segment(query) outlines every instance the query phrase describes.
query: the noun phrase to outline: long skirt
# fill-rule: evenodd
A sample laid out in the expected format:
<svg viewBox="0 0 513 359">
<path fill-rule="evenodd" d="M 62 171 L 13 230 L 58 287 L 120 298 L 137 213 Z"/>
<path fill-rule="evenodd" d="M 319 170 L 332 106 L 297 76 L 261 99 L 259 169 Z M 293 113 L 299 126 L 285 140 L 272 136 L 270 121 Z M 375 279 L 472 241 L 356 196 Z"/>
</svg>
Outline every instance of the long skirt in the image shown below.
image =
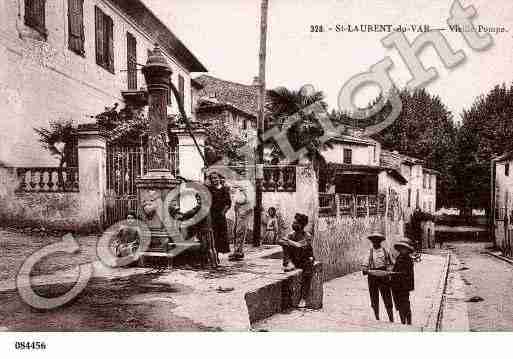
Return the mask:
<svg viewBox="0 0 513 359">
<path fill-rule="evenodd" d="M 200 247 L 201 254 L 201 258 L 202 264 L 215 268 L 219 265 L 217 253 L 214 243 L 214 235 L 212 231 L 205 229 L 206 230 L 201 230 L 196 234 L 201 244 L 201 249 Z"/>
<path fill-rule="evenodd" d="M 218 253 L 229 253 L 230 251 L 228 232 L 226 217 L 221 214 L 212 214 L 212 226 L 214 234 L 214 239 L 215 247 Z"/>
</svg>

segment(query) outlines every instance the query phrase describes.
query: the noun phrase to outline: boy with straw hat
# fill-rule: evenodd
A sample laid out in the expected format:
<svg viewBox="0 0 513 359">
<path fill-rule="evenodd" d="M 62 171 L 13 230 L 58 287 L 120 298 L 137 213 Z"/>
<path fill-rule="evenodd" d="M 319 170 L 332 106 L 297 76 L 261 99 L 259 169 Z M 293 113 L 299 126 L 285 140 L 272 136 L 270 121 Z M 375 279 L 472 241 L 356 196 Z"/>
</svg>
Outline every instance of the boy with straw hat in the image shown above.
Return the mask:
<svg viewBox="0 0 513 359">
<path fill-rule="evenodd" d="M 391 256 L 387 250 L 380 245 L 385 240 L 385 236 L 378 232 L 373 232 L 367 237 L 372 243 L 368 257 L 365 261 L 363 267 L 363 274 L 368 276 L 368 282 L 371 305 L 375 315 L 376 320 L 379 320 L 379 294 L 380 292 L 384 303 L 389 320 L 393 323 L 393 308 L 391 291 L 388 272 L 392 266 Z"/>
<path fill-rule="evenodd" d="M 411 255 L 415 250 L 410 239 L 405 238 L 394 244 L 394 247 L 399 253 L 393 268 L 392 283 L 392 292 L 395 305 L 396 308 L 399 312 L 401 323 L 411 325 L 412 323 L 412 317 L 409 292 L 414 290 L 414 267 Z"/>
</svg>

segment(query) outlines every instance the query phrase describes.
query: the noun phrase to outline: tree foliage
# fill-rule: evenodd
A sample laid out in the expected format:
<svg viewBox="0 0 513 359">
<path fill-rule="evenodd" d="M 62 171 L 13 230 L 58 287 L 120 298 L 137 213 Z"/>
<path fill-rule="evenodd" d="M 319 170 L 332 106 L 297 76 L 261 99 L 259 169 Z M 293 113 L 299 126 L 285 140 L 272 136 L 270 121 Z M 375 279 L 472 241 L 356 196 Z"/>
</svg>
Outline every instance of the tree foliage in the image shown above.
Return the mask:
<svg viewBox="0 0 513 359">
<path fill-rule="evenodd" d="M 490 161 L 494 156 L 513 149 L 513 83 L 508 87 L 504 84 L 496 86 L 485 95 L 478 97 L 470 107 L 462 112 L 462 124 L 458 134 L 457 143 L 459 150 L 457 158 L 457 182 L 459 190 L 459 196 L 462 202 L 461 206 L 467 208 L 488 208 L 490 203 L 490 178 L 491 174 L 490 167 Z"/>
<path fill-rule="evenodd" d="M 74 145 L 75 139 L 75 131 L 71 122 L 72 121 L 55 121 L 50 123 L 48 128 L 41 127 L 39 128 L 34 128 L 34 130 L 39 136 L 39 141 L 43 147 L 50 152 L 50 154 L 58 158 L 60 167 L 67 166 L 71 166 L 74 158 L 74 152 L 76 149 Z"/>
<path fill-rule="evenodd" d="M 239 151 L 247 142 L 247 141 L 232 131 L 224 124 L 218 122 L 214 122 L 206 128 L 205 154 L 207 166 L 211 166 L 222 159 L 228 159 L 229 162 L 233 163 L 237 163 L 245 160 L 244 154 Z"/>
<path fill-rule="evenodd" d="M 286 131 L 288 140 L 295 152 L 305 147 L 306 151 L 306 155 L 311 161 L 317 173 L 321 167 L 325 166 L 326 162 L 321 153 L 324 148 L 330 146 L 329 142 L 321 143 L 320 138 L 324 135 L 324 131 L 318 119 L 314 113 L 307 113 L 306 109 L 314 104 L 327 111 L 327 105 L 324 99 L 324 94 L 320 91 L 316 91 L 308 92 L 305 87 L 297 91 L 288 89 L 284 87 L 280 87 L 273 90 L 268 91 L 266 107 L 269 113 L 269 124 L 276 127 L 281 131 Z M 277 148 L 274 148 L 279 157 L 283 158 L 284 154 Z"/>
<path fill-rule="evenodd" d="M 372 137 L 382 144 L 383 149 L 396 150 L 403 154 L 425 160 L 425 167 L 437 170 L 441 173 L 438 177 L 437 184 L 437 206 L 452 206 L 457 204 L 456 183 L 454 173 L 455 155 L 457 151 L 456 141 L 457 135 L 457 128 L 454 123 L 452 114 L 438 96 L 429 94 L 425 89 L 412 90 L 404 89 L 397 92 L 402 104 L 402 111 L 396 120 L 388 127 Z M 344 117 L 348 124 L 360 127 L 366 127 L 384 121 L 391 111 L 391 105 L 387 102 L 383 109 L 376 114 L 365 119 L 355 120 L 342 113 L 338 113 L 339 120 L 344 122 Z M 383 100 L 379 97 L 369 105 L 371 106 Z"/>
</svg>

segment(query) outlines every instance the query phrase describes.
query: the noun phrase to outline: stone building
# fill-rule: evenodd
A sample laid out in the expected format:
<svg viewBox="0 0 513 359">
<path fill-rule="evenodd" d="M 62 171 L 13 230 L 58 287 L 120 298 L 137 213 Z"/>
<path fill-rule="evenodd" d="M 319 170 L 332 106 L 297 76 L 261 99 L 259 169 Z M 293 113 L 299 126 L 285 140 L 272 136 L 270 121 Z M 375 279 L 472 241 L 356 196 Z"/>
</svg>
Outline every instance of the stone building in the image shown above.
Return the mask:
<svg viewBox="0 0 513 359">
<path fill-rule="evenodd" d="M 250 138 L 256 134 L 256 122 L 258 110 L 257 97 L 258 99 L 258 88 L 255 81 L 250 85 L 241 84 L 216 78 L 209 75 L 201 75 L 193 80 L 202 87 L 193 93 L 195 105 L 195 117 L 198 122 L 205 125 L 216 123 L 216 122 L 229 127 L 232 133 L 237 134 L 246 139 Z"/>
<path fill-rule="evenodd" d="M 492 211 L 490 232 L 494 238 L 495 244 L 508 256 L 513 257 L 513 228 L 512 224 L 513 218 L 513 202 L 512 198 L 513 190 L 513 173 L 510 172 L 513 165 L 513 152 L 507 152 L 500 156 L 493 158 L 491 162 L 491 175 L 492 180 L 491 187 L 491 205 Z"/>
<path fill-rule="evenodd" d="M 13 166 L 54 166 L 57 162 L 48 152 L 42 151 L 33 128 L 47 126 L 50 121 L 72 121 L 75 125 L 91 122 L 91 116 L 104 112 L 106 107 L 123 108 L 127 98 L 145 87 L 144 78 L 139 70 L 156 42 L 162 48 L 173 70 L 172 80 L 182 94 L 187 114 L 192 116 L 191 83 L 191 72 L 206 72 L 205 68 L 191 51 L 139 0 L 20 0 L 16 1 L 1 1 L 0 6 L 0 99 L 0 159 Z M 178 113 L 176 102 L 170 96 L 169 113 Z"/>
<path fill-rule="evenodd" d="M 172 70 L 171 81 L 177 88 L 178 95 L 183 101 L 186 117 L 193 117 L 193 110 L 191 73 L 206 72 L 206 68 L 160 19 L 139 0 L 20 0 L 0 2 L 0 99 L 0 160 L 14 170 L 19 187 L 14 198 L 7 196 L 1 199 L 13 205 L 6 212 L 15 221 L 27 219 L 59 227 L 71 228 L 106 225 L 123 218 L 129 208 L 136 208 L 136 178 L 146 172 L 147 162 L 143 140 L 138 129 L 144 126 L 143 120 L 148 116 L 148 95 L 143 74 L 139 71 L 146 62 L 151 51 L 158 45 Z M 167 98 L 168 119 L 176 124 L 169 142 L 174 174 L 193 179 L 202 179 L 201 153 L 202 140 L 201 130 L 197 130 L 197 144 L 193 142 L 187 131 L 178 124 L 180 118 L 176 98 L 168 93 Z M 42 147 L 33 128 L 46 127 L 53 121 L 71 121 L 76 131 L 77 162 L 60 169 L 58 160 Z M 101 120 L 113 126 L 98 126 Z M 184 165 L 198 162 L 198 168 Z"/>
</svg>

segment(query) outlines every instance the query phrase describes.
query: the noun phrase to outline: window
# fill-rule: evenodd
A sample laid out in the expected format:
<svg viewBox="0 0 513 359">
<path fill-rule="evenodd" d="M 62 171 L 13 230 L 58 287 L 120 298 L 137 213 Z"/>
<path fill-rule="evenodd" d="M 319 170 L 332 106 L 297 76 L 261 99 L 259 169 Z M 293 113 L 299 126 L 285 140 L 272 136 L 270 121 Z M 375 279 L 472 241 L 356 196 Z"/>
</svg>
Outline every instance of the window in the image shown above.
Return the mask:
<svg viewBox="0 0 513 359">
<path fill-rule="evenodd" d="M 408 188 L 408 207 L 411 207 L 411 200 L 412 192 L 411 188 Z"/>
<path fill-rule="evenodd" d="M 505 176 L 509 176 L 509 163 L 506 163 L 505 166 Z"/>
<path fill-rule="evenodd" d="M 45 6 L 46 0 L 25 0 L 25 16 L 24 20 L 26 25 L 34 29 L 46 38 L 47 36 L 47 32 L 45 24 Z"/>
<path fill-rule="evenodd" d="M 343 163 L 346 164 L 352 164 L 352 150 L 350 149 L 344 149 L 343 152 Z"/>
<path fill-rule="evenodd" d="M 420 208 L 420 193 L 418 188 L 416 191 L 416 208 Z"/>
<path fill-rule="evenodd" d="M 243 119 L 243 127 L 242 125 L 243 130 L 247 130 L 248 128 L 248 121 L 247 119 Z"/>
<path fill-rule="evenodd" d="M 183 76 L 179 74 L 178 77 L 178 90 L 180 98 L 180 100 L 182 104 L 183 105 L 185 101 L 184 96 L 184 80 Z"/>
<path fill-rule="evenodd" d="M 432 189 L 432 181 L 433 177 L 432 175 L 428 175 L 428 185 L 429 189 Z"/>
<path fill-rule="evenodd" d="M 128 89 L 137 89 L 137 42 L 135 37 L 131 34 L 127 32 L 127 75 Z"/>
<path fill-rule="evenodd" d="M 68 27 L 69 31 L 68 40 L 68 45 L 69 49 L 80 55 L 84 55 L 84 35 L 83 12 L 83 0 L 68 0 Z"/>
<path fill-rule="evenodd" d="M 113 23 L 112 18 L 108 16 L 96 6 L 95 9 L 95 21 L 96 43 L 96 60 L 97 64 L 114 74 L 114 59 L 113 36 Z"/>
</svg>

